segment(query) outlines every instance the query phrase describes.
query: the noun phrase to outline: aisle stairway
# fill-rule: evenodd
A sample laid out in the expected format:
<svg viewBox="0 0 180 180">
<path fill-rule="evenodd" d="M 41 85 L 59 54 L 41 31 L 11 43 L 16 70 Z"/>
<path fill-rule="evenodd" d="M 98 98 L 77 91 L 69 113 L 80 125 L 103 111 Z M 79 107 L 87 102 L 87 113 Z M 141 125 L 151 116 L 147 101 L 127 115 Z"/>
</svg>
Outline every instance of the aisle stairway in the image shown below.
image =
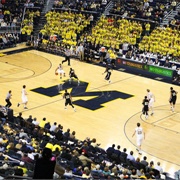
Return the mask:
<svg viewBox="0 0 180 180">
<path fill-rule="evenodd" d="M 175 18 L 174 17 L 178 14 L 178 11 L 180 11 L 180 3 L 178 3 L 175 11 L 173 10 L 170 11 L 163 19 L 161 25 L 160 23 L 161 27 L 165 25 L 168 25 L 171 20 Z"/>
<path fill-rule="evenodd" d="M 39 24 L 35 25 L 34 26 L 33 30 L 34 28 L 34 37 L 38 37 L 38 35 L 41 29 L 43 29 L 44 26 L 46 22 L 46 19 L 45 14 L 52 9 L 54 2 L 54 0 L 46 0 L 48 1 L 44 4 L 44 8 L 42 10 L 39 21 Z"/>
<path fill-rule="evenodd" d="M 109 14 L 110 10 L 113 8 L 114 4 L 115 3 L 111 0 L 106 6 L 104 12 L 103 13 L 105 16 Z"/>
</svg>

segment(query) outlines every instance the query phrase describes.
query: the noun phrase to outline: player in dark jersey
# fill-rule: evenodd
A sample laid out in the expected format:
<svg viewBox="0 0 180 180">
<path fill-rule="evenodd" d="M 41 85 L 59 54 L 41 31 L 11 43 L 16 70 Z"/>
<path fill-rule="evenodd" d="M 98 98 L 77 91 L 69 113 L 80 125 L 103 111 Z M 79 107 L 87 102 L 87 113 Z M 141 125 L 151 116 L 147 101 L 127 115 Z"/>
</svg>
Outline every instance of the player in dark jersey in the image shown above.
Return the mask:
<svg viewBox="0 0 180 180">
<path fill-rule="evenodd" d="M 171 109 L 174 113 L 175 103 L 176 105 L 177 94 L 178 92 L 173 89 L 173 87 L 171 87 L 170 90 L 170 97 L 169 101 L 171 108 Z"/>
<path fill-rule="evenodd" d="M 111 78 L 111 73 L 112 69 L 111 68 L 107 66 L 105 72 L 102 74 L 107 73 L 105 77 L 105 81 L 106 80 L 110 83 L 111 83 L 110 76 Z"/>
<path fill-rule="evenodd" d="M 148 101 L 147 96 L 145 96 L 142 103 L 143 105 L 143 115 L 144 113 L 146 120 L 148 118 L 149 104 L 149 99 Z"/>
<path fill-rule="evenodd" d="M 70 85 L 73 77 L 74 78 L 78 80 L 78 84 L 79 86 L 80 82 L 76 74 L 75 73 L 74 69 L 70 68 L 69 75 L 70 79 L 69 80 Z"/>
<path fill-rule="evenodd" d="M 65 109 L 67 109 L 67 106 L 68 104 L 71 105 L 75 112 L 76 112 L 76 110 L 72 103 L 72 98 L 70 94 L 66 89 L 65 92 L 63 96 L 63 97 L 65 100 Z"/>
</svg>

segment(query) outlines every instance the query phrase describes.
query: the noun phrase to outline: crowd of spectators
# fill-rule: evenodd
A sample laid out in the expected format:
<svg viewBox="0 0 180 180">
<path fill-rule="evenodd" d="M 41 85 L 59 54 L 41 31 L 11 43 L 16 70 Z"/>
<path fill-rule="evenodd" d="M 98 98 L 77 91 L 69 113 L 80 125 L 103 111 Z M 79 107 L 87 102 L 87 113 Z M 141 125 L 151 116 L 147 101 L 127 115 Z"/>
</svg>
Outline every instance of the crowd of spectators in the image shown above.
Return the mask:
<svg viewBox="0 0 180 180">
<path fill-rule="evenodd" d="M 66 179 L 77 177 L 81 178 L 106 179 L 148 179 L 153 178 L 155 179 L 166 178 L 159 161 L 156 166 L 152 160 L 149 164 L 146 156 L 142 159 L 136 158 L 133 151 L 128 152 L 125 147 L 122 151 L 120 146 L 113 145 L 106 150 L 101 149 L 95 138 L 91 139 L 79 140 L 76 137 L 76 132 L 69 129 L 65 132 L 62 125 L 55 122 L 52 126 L 44 117 L 40 122 L 31 116 L 25 120 L 21 113 L 16 117 L 14 117 L 14 123 L 10 123 L 5 117 L 1 115 L 0 130 L 1 134 L 0 139 L 0 176 L 12 175 L 25 176 L 37 178 L 58 177 Z M 122 56 L 122 57 L 148 64 L 157 65 L 163 65 L 157 60 L 163 57 L 180 57 L 180 48 L 179 32 L 177 28 L 163 27 L 164 28 L 157 27 L 150 33 L 151 25 L 147 22 L 143 24 L 139 21 L 131 21 L 126 19 L 127 16 L 138 18 L 142 18 L 149 19 L 160 22 L 160 21 L 172 5 L 165 1 L 143 1 L 145 2 L 127 0 L 116 3 L 112 13 L 119 13 L 124 16 L 120 19 L 113 16 L 106 17 L 102 15 L 94 26 L 94 18 L 93 14 L 77 13 L 70 11 L 65 11 L 59 12 L 55 11 L 51 11 L 46 14 L 47 23 L 41 31 L 40 34 L 39 44 L 43 45 L 47 48 L 51 47 L 53 52 L 69 48 L 76 56 L 81 46 L 83 47 L 84 60 L 100 59 L 106 63 L 110 63 L 115 66 L 114 62 L 117 56 Z M 8 8 L 15 3 L 15 7 L 6 9 L 6 3 L 1 2 L 2 12 L 0 18 L 4 21 L 12 25 L 16 19 L 18 23 L 22 17 L 22 9 L 17 7 L 21 4 L 27 8 L 24 21 L 22 23 L 22 34 L 32 35 L 33 25 L 39 19 L 40 11 L 44 3 L 42 0 L 32 1 L 15 0 L 17 1 L 8 1 Z M 55 0 L 54 4 L 54 8 L 67 8 L 91 11 L 102 11 L 109 1 L 71 1 Z M 19 40 L 18 34 L 5 33 L 0 35 L 0 45 L 9 47 L 16 44 Z M 166 59 L 163 67 L 174 68 L 169 61 L 171 59 Z M 38 5 L 40 9 L 30 9 Z"/>
<path fill-rule="evenodd" d="M 22 19 L 23 17 L 24 7 L 31 8 L 35 7 L 39 7 L 41 10 L 44 6 L 44 0 L 2 0 L 0 3 L 0 23 L 1 27 L 5 27 L 7 26 L 12 27 L 21 26 Z"/>
<path fill-rule="evenodd" d="M 67 45 L 72 45 L 76 46 L 77 42 L 77 41 L 80 37 L 83 31 L 85 31 L 89 29 L 93 21 L 94 17 L 92 14 L 88 14 L 69 12 L 66 11 L 62 12 L 51 11 L 46 14 L 47 23 L 43 26 L 45 27 L 40 31 L 43 36 L 45 37 L 43 41 L 43 43 L 48 43 L 49 39 L 52 40 L 56 41 L 57 39 L 62 40 L 63 43 Z"/>
<path fill-rule="evenodd" d="M 68 46 L 71 50 L 75 52 L 80 43 L 83 43 L 86 52 L 83 53 L 90 55 L 87 59 L 95 57 L 97 53 L 102 46 L 105 46 L 107 50 L 111 55 L 110 59 L 115 58 L 119 51 L 121 52 L 123 43 L 127 43 L 131 46 L 137 46 L 140 51 L 151 53 L 161 54 L 165 56 L 170 55 L 174 57 L 179 57 L 179 39 L 178 29 L 173 29 L 169 27 L 162 28 L 158 27 L 153 30 L 152 24 L 147 21 L 141 21 L 129 20 L 123 17 L 110 16 L 106 17 L 102 15 L 95 25 L 91 25 L 95 22 L 94 19 L 95 15 L 86 13 L 79 13 L 71 11 L 62 10 L 58 12 L 58 11 L 53 10 L 46 13 L 46 18 L 47 22 L 44 27 L 40 32 L 39 44 L 44 44 L 47 49 L 53 51 L 51 52 L 61 51 Z M 32 33 L 33 29 L 34 19 L 36 18 L 38 19 L 40 15 L 40 11 L 27 10 L 25 18 L 23 22 L 22 34 L 27 34 L 29 37 Z M 147 10 L 151 8 L 151 6 L 156 7 L 152 10 L 156 10 L 161 13 L 164 8 L 167 10 L 173 6 L 173 2 L 163 2 L 159 0 L 154 1 L 143 1 L 143 10 Z M 124 8 L 125 8 L 127 4 L 131 4 L 136 3 L 131 7 L 138 6 L 139 1 L 130 1 L 121 1 L 118 3 L 122 3 Z M 54 7 L 69 5 L 73 4 L 73 2 L 70 3 L 61 1 L 54 1 Z M 75 9 L 78 9 L 79 4 L 87 2 L 77 1 Z M 103 1 L 101 3 L 107 4 L 107 2 Z M 136 11 L 136 17 L 139 15 Z M 130 12 L 134 12 L 131 9 Z M 158 9 L 159 7 L 161 11 Z"/>
<path fill-rule="evenodd" d="M 112 61 L 114 62 L 118 54 L 121 54 L 121 50 L 126 51 L 133 46 L 137 46 L 144 34 L 145 35 L 149 35 L 151 28 L 151 24 L 147 22 L 134 21 L 128 20 L 124 18 L 118 18 L 111 16 L 106 17 L 102 15 L 96 23 L 96 24 L 92 26 L 94 19 L 92 14 L 87 15 L 88 24 L 90 28 L 86 28 L 82 29 L 80 34 L 77 36 L 75 27 L 75 25 L 64 28 L 64 26 L 58 27 L 57 23 L 54 23 L 53 16 L 57 16 L 57 12 L 51 11 L 46 15 L 48 20 L 51 24 L 51 26 L 47 23 L 41 31 L 43 38 L 39 44 L 43 44 L 47 50 L 59 54 L 59 50 L 63 52 L 62 48 L 67 48 L 68 45 L 71 50 L 73 55 L 78 55 L 77 51 L 78 47 L 81 43 L 83 44 L 84 58 L 83 60 L 101 59 L 100 51 L 101 47 L 105 47 L 107 54 L 104 58 L 108 61 Z M 73 16 L 78 17 L 79 15 L 82 20 L 82 14 L 74 13 L 66 11 L 62 13 L 58 13 L 58 16 L 61 16 L 61 20 L 65 25 L 69 21 L 75 24 L 76 19 L 73 18 Z M 123 44 L 128 44 L 128 48 L 127 46 L 126 49 L 121 48 Z M 55 40 L 50 39 L 52 35 L 57 35 Z M 79 29 L 81 27 L 77 25 Z M 73 34 L 76 35 L 74 38 Z M 57 21 L 59 19 L 55 18 Z M 72 18 L 69 20 L 67 19 Z"/>
<path fill-rule="evenodd" d="M 12 47 L 16 45 L 16 43 L 22 42 L 28 40 L 33 31 L 33 25 L 34 23 L 38 23 L 38 20 L 40 16 L 40 12 L 42 9 L 44 5 L 45 0 L 1 0 L 0 3 L 0 28 L 1 32 L 0 37 L 0 48 L 5 48 Z M 25 6 L 27 8 L 26 12 L 24 16 L 24 20 L 22 22 L 24 10 Z M 39 9 L 35 8 L 38 7 Z"/>
<path fill-rule="evenodd" d="M 124 17 L 138 18 L 151 20 L 152 21 L 156 21 L 159 23 L 161 22 L 163 17 L 167 14 L 170 9 L 173 8 L 170 1 L 166 0 L 143 0 L 145 1 L 139 0 L 135 0 L 137 1 L 131 0 L 119 0 L 121 1 L 116 1 L 113 8 L 110 12 L 111 13 L 120 15 Z"/>
<path fill-rule="evenodd" d="M 180 10 L 177 15 L 176 15 L 172 21 L 170 21 L 170 24 L 174 26 L 175 24 L 175 26 L 179 26 L 180 24 Z"/>
<path fill-rule="evenodd" d="M 119 49 L 119 45 L 125 43 L 123 42 L 127 42 L 130 44 L 134 45 L 139 41 L 141 37 L 143 32 L 143 28 L 141 23 L 136 21 L 128 21 L 127 19 L 121 18 L 109 17 L 101 16 L 101 17 L 97 23 L 96 22 L 96 26 L 92 28 L 92 33 L 88 34 L 87 37 L 87 41 L 91 42 L 93 45 L 93 43 L 102 45 L 108 47 L 106 48 L 110 48 Z"/>
<path fill-rule="evenodd" d="M 21 24 L 22 19 L 23 15 L 24 4 L 21 2 L 24 0 L 15 0 L 17 1 L 11 0 L 7 0 L 9 1 L 4 0 L 4 1 L 2 0 L 0 3 L 0 26 L 3 27 L 10 26 L 8 27 L 13 27 L 20 26 Z"/>
<path fill-rule="evenodd" d="M 96 138 L 87 138 L 84 140 L 80 140 L 76 138 L 76 132 L 69 129 L 64 130 L 62 125 L 55 122 L 51 125 L 45 117 L 40 121 L 30 115 L 27 119 L 23 118 L 21 112 L 19 115 L 13 119 L 14 123 L 6 121 L 6 123 L 0 121 L 1 138 L 0 139 L 0 176 L 4 177 L 12 175 L 24 176 L 37 179 L 57 178 L 66 179 L 74 179 L 72 178 L 86 179 L 148 179 L 152 178 L 157 179 L 165 179 L 166 174 L 161 166 L 160 162 L 157 162 L 157 166 L 153 161 L 149 162 L 146 157 L 141 158 L 135 156 L 133 150 L 128 153 L 126 148 L 122 149 L 120 145 L 116 147 L 114 144 L 105 150 L 100 148 L 100 144 L 97 143 Z"/>
<path fill-rule="evenodd" d="M 149 36 L 144 36 L 142 40 L 139 44 L 139 49 L 145 51 L 147 51 L 153 53 L 157 53 L 161 54 L 165 56 L 167 55 L 171 55 L 175 57 L 179 57 L 180 55 L 180 32 L 178 28 L 176 27 L 171 28 L 169 27 L 156 27 Z"/>
<path fill-rule="evenodd" d="M 20 40 L 20 34 L 18 33 L 2 33 L 4 34 L 0 34 L 0 48 L 2 49 L 11 47 L 15 47 L 18 42 L 19 44 Z"/>
<path fill-rule="evenodd" d="M 21 27 L 21 32 L 22 36 L 26 36 L 28 37 L 24 39 L 28 40 L 33 33 L 33 29 L 34 25 L 38 24 L 40 15 L 41 9 L 37 8 L 36 9 L 32 8 L 27 8 L 25 14 L 24 19 L 21 24 L 22 28 Z"/>
<path fill-rule="evenodd" d="M 30 8 L 37 7 L 41 9 L 44 7 L 44 2 L 45 4 L 46 0 L 24 0 L 24 6 L 28 8 Z"/>
<path fill-rule="evenodd" d="M 57 49 L 69 46 L 74 52 L 82 42 L 84 47 L 84 54 L 92 57 L 93 58 L 98 53 L 101 46 L 105 46 L 112 57 L 111 58 L 115 59 L 115 55 L 112 49 L 119 50 L 121 44 L 125 42 L 134 45 L 139 41 L 143 32 L 145 33 L 140 22 L 133 21 L 133 22 L 121 18 L 117 19 L 113 17 L 109 17 L 101 16 L 100 18 L 96 23 L 96 25 L 93 25 L 94 21 L 94 16 L 91 14 L 81 14 L 69 12 L 66 11 L 61 13 L 59 13 L 52 11 L 47 14 L 47 23 L 44 29 L 40 30 L 43 36 L 42 44 L 47 44 L 47 48 L 49 49 L 49 44 L 53 44 L 55 46 L 51 46 L 51 50 L 58 51 Z M 58 23 L 55 23 L 53 15 L 58 22 L 57 14 L 61 20 L 58 27 Z M 56 40 L 53 42 L 51 38 L 52 35 L 56 35 Z M 63 26 L 68 23 L 71 24 L 67 27 Z M 51 26 L 48 24 L 51 23 Z M 73 53 L 76 54 L 78 53 Z"/>
<path fill-rule="evenodd" d="M 102 12 L 104 11 L 105 7 L 109 1 L 107 0 L 96 0 L 92 1 L 86 0 L 83 1 L 79 0 L 55 0 L 54 3 L 53 7 L 55 8 L 70 9 L 75 9 L 81 11 L 89 11 Z"/>
<path fill-rule="evenodd" d="M 106 17 L 102 15 L 95 25 L 89 30 L 84 32 L 73 40 L 73 36 L 69 36 L 69 42 L 66 36 L 62 36 L 64 33 L 59 33 L 56 40 L 54 41 L 50 40 L 49 35 L 48 38 L 42 40 L 41 43 L 46 45 L 46 49 L 56 54 L 59 54 L 59 49 L 61 56 L 64 49 L 69 48 L 71 49 L 72 55 L 78 56 L 78 48 L 80 44 L 83 44 L 84 58 L 83 60 L 89 61 L 96 60 L 96 59 L 110 63 L 114 64 L 116 57 L 119 56 L 132 60 L 136 60 L 145 64 L 154 64 L 156 59 L 161 60 L 158 65 L 164 66 L 165 60 L 171 61 L 175 61 L 179 62 L 178 58 L 180 53 L 179 48 L 179 32 L 177 28 L 163 27 L 156 27 L 150 34 L 151 28 L 151 24 L 147 22 L 135 21 L 128 20 L 124 18 L 118 18 L 111 16 Z M 103 46 L 105 49 L 105 56 L 101 59 L 101 49 Z M 63 12 L 68 16 L 69 16 L 69 12 Z M 170 65 L 165 67 L 171 68 L 172 62 Z M 57 31 L 52 33 L 57 34 Z M 44 30 L 41 32 L 45 34 Z"/>
</svg>

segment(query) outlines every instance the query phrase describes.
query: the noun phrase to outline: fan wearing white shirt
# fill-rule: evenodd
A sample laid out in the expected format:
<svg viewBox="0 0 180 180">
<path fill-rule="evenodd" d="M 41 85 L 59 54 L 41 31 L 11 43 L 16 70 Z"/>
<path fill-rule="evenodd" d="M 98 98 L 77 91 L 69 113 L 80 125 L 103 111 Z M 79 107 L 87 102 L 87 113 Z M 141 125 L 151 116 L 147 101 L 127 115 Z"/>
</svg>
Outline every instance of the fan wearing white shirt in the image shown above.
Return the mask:
<svg viewBox="0 0 180 180">
<path fill-rule="evenodd" d="M 155 169 L 159 171 L 161 175 L 163 172 L 163 170 L 161 166 L 160 167 L 160 162 L 157 162 L 157 166 L 155 166 Z"/>
<path fill-rule="evenodd" d="M 55 131 L 57 127 L 57 123 L 55 121 L 54 124 L 51 126 L 50 131 L 51 132 L 55 132 Z"/>
<path fill-rule="evenodd" d="M 132 56 L 131 60 L 139 61 L 137 60 L 139 60 L 137 56 L 135 55 L 133 56 Z"/>
<path fill-rule="evenodd" d="M 175 70 L 177 69 L 177 66 L 173 63 L 171 66 L 172 69 Z"/>
<path fill-rule="evenodd" d="M 153 65 L 154 62 L 153 61 L 151 58 L 148 58 L 147 63 L 149 65 Z"/>
<path fill-rule="evenodd" d="M 159 66 L 160 64 L 161 63 L 157 60 L 159 59 L 156 59 L 153 64 L 154 65 Z"/>
<path fill-rule="evenodd" d="M 36 118 L 34 118 L 32 122 L 32 124 L 36 125 L 34 126 L 39 125 L 39 121 L 38 123 Z"/>
</svg>

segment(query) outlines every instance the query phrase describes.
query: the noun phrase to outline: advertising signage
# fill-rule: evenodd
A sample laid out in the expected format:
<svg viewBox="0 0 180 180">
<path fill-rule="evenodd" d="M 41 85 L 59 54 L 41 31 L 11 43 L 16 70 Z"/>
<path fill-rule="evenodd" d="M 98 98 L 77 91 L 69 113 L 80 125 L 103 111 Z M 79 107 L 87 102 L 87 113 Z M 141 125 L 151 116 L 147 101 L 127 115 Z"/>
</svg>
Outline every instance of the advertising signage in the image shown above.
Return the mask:
<svg viewBox="0 0 180 180">
<path fill-rule="evenodd" d="M 164 76 L 171 77 L 173 76 L 173 70 L 159 67 L 157 66 L 149 66 L 149 72 L 150 72 Z"/>
<path fill-rule="evenodd" d="M 140 62 L 133 61 L 120 58 L 119 59 L 118 57 L 116 62 L 118 66 L 118 64 L 121 65 L 125 65 L 131 67 L 136 68 L 147 71 L 153 73 L 164 76 L 168 77 L 172 77 L 173 75 L 173 70 L 157 66 L 149 65 L 140 63 Z"/>
</svg>

